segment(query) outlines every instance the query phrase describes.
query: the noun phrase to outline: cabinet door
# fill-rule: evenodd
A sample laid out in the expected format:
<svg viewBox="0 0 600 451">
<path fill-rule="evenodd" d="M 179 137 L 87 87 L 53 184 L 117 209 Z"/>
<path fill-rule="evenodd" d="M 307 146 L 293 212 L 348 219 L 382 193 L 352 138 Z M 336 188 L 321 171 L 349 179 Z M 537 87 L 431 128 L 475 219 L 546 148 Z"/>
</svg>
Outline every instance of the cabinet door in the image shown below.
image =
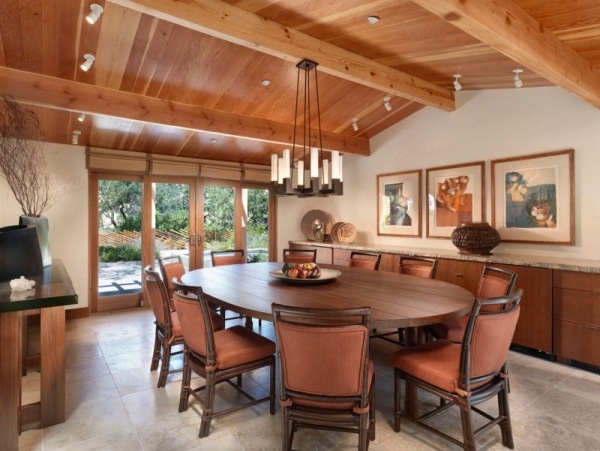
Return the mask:
<svg viewBox="0 0 600 451">
<path fill-rule="evenodd" d="M 518 324 L 513 339 L 513 343 L 534 349 L 552 353 L 552 274 L 550 269 L 538 268 L 510 265 L 491 264 L 490 266 L 501 268 L 518 273 L 516 289 L 523 288 L 523 296 L 521 302 L 521 310 Z M 483 271 L 484 263 L 458 260 L 451 260 L 439 259 L 436 279 L 443 280 L 460 286 L 467 289 L 475 294 L 478 288 L 479 279 Z"/>
<path fill-rule="evenodd" d="M 548 269 L 509 265 L 493 265 L 507 270 L 517 272 L 518 276 L 516 283 L 516 289 L 521 288 L 523 292 L 520 315 L 516 330 L 513 339 L 513 343 L 549 353 L 553 353 L 552 344 L 552 270 Z"/>
<path fill-rule="evenodd" d="M 483 271 L 484 263 L 456 260 L 439 259 L 438 261 L 438 265 L 436 273 L 436 279 L 445 281 L 462 287 L 470 291 L 474 294 L 477 292 L 479 280 Z"/>
<path fill-rule="evenodd" d="M 345 266 L 349 266 L 349 262 L 351 251 L 346 249 L 342 249 L 334 248 L 333 251 L 333 263 L 334 265 Z"/>
</svg>

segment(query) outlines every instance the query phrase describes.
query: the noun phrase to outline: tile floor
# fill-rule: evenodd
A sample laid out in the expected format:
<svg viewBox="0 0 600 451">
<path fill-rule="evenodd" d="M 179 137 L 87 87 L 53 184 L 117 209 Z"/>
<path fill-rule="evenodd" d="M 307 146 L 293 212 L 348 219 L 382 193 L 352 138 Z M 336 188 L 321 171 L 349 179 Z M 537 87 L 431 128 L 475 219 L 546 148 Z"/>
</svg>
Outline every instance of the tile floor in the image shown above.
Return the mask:
<svg viewBox="0 0 600 451">
<path fill-rule="evenodd" d="M 19 450 L 162 450 L 280 450 L 281 419 L 279 409 L 274 417 L 269 415 L 267 404 L 251 407 L 213 420 L 210 437 L 197 439 L 199 423 L 198 404 L 192 401 L 188 412 L 177 413 L 181 373 L 170 376 L 166 388 L 156 389 L 157 373 L 149 371 L 153 341 L 154 326 L 151 310 L 139 310 L 94 315 L 89 318 L 67 322 L 66 376 L 67 382 L 67 422 L 46 429 L 25 431 L 20 435 Z M 510 401 L 516 450 L 600 450 L 600 375 L 591 373 L 521 354 L 510 352 L 511 389 Z M 403 432 L 395 433 L 391 426 L 393 403 L 393 381 L 389 355 L 397 347 L 381 340 L 373 340 L 372 357 L 376 363 L 376 407 L 377 419 L 376 440 L 370 444 L 370 451 L 405 450 L 444 450 L 457 448 L 407 421 L 403 422 Z M 356 435 L 308 430 L 299 432 L 294 442 L 295 450 L 357 450 Z M 31 370 L 25 379 L 23 397 L 25 403 L 35 400 L 39 373 Z M 495 429 L 478 443 L 483 450 L 506 449 L 501 445 L 499 428 Z M 268 372 L 257 372 L 245 384 L 257 392 L 267 390 Z M 460 417 L 454 412 L 442 422 L 449 431 L 460 434 Z M 222 385 L 217 399 L 220 404 L 233 400 L 232 390 Z M 261 333 L 273 338 L 272 324 L 263 322 Z M 435 403 L 436 399 L 423 397 L 422 402 Z M 181 365 L 181 360 L 175 357 L 173 365 Z"/>
</svg>

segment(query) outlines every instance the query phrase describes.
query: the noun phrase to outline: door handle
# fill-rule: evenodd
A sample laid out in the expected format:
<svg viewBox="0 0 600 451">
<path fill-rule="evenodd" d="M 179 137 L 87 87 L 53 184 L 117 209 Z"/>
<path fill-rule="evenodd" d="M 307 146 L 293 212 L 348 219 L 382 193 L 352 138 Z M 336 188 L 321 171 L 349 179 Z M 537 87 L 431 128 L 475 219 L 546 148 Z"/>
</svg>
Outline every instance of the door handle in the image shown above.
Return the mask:
<svg viewBox="0 0 600 451">
<path fill-rule="evenodd" d="M 196 234 L 191 234 L 189 237 L 189 245 L 192 246 L 196 245 Z"/>
</svg>

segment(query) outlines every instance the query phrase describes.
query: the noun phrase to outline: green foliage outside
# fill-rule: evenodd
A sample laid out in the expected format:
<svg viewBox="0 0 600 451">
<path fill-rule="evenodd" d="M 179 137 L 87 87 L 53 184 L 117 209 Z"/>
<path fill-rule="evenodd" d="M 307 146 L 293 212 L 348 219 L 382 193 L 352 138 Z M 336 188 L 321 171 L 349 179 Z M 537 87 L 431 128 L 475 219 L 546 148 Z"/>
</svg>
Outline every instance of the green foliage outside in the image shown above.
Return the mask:
<svg viewBox="0 0 600 451">
<path fill-rule="evenodd" d="M 101 229 L 117 232 L 141 231 L 142 183 L 102 180 L 99 183 L 99 221 Z M 220 250 L 234 248 L 234 189 L 229 187 L 207 186 L 204 192 L 204 224 L 206 249 L 211 250 Z M 184 184 L 156 183 L 156 230 L 163 232 L 187 232 L 189 228 L 188 215 L 189 186 Z M 250 189 L 248 193 L 247 242 L 248 249 L 262 249 L 266 251 L 251 254 L 248 260 L 267 261 L 268 237 L 268 190 Z M 100 250 L 100 261 L 141 260 L 141 250 L 139 245 L 104 246 Z"/>
</svg>

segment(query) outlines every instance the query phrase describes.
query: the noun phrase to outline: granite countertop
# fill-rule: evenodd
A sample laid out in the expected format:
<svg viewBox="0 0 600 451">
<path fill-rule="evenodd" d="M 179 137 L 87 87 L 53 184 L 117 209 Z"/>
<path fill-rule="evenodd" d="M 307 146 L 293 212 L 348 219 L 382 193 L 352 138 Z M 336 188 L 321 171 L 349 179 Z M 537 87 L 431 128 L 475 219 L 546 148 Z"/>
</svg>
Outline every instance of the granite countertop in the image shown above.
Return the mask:
<svg viewBox="0 0 600 451">
<path fill-rule="evenodd" d="M 314 246 L 336 249 L 373 251 L 374 252 L 429 257 L 480 262 L 492 264 L 506 264 L 583 272 L 592 273 L 600 273 L 600 260 L 590 260 L 560 257 L 527 256 L 527 255 L 496 252 L 488 255 L 461 254 L 457 251 L 425 248 L 419 248 L 354 242 L 350 244 L 327 242 L 319 242 L 304 240 L 289 240 L 290 244 Z"/>
</svg>

